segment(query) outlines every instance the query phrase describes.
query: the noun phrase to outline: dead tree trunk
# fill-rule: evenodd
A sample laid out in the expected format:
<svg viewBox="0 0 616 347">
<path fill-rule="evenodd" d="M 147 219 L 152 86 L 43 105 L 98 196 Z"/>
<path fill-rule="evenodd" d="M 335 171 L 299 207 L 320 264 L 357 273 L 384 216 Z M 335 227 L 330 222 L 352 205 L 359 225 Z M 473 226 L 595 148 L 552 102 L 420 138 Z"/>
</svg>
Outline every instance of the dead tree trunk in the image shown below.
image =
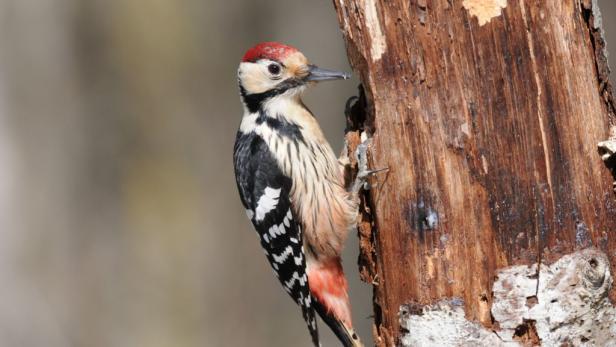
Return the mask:
<svg viewBox="0 0 616 347">
<path fill-rule="evenodd" d="M 589 343 L 599 345 L 616 337 L 609 330 L 616 316 L 607 294 L 614 300 L 610 272 L 616 264 L 616 207 L 609 172 L 597 152 L 597 143 L 609 137 L 609 127 L 614 125 L 614 109 L 598 9 L 595 0 L 414 0 L 408 1 L 334 0 L 352 67 L 362 80 L 363 90 L 361 99 L 351 108 L 347 138 L 350 150 L 355 150 L 363 131 L 369 140 L 368 156 L 371 168 L 389 167 L 389 173 L 377 177 L 378 185 L 366 195 L 363 220 L 360 226 L 361 251 L 360 268 L 363 280 L 374 284 L 375 341 L 378 346 L 407 345 L 498 344 L 503 342 L 552 345 Z M 605 159 L 612 160 L 608 146 L 604 146 Z M 603 313 L 601 325 L 595 318 Z"/>
</svg>

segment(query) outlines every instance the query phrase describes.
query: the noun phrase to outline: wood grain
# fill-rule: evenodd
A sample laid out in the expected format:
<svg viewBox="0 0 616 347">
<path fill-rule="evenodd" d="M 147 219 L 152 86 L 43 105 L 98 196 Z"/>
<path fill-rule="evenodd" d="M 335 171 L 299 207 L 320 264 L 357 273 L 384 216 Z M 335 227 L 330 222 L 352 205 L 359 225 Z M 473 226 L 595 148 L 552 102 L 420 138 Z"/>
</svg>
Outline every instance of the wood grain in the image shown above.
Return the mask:
<svg viewBox="0 0 616 347">
<path fill-rule="evenodd" d="M 507 1 L 502 13 L 481 26 L 460 0 L 414 0 L 408 1 L 334 0 L 352 68 L 361 78 L 365 94 L 364 118 L 359 128 L 372 136 L 371 163 L 374 168 L 389 167 L 388 175 L 379 177 L 379 185 L 371 191 L 367 201 L 373 220 L 360 231 L 362 252 L 361 267 L 364 280 L 375 283 L 375 341 L 380 346 L 396 344 L 398 337 L 398 310 L 402 304 L 426 305 L 443 298 L 456 297 L 464 299 L 466 317 L 491 328 L 492 286 L 496 269 L 514 264 L 547 263 L 573 251 L 593 245 L 608 253 L 614 274 L 616 242 L 616 205 L 611 187 L 611 176 L 597 152 L 597 143 L 609 136 L 609 126 L 614 124 L 614 109 L 603 40 L 591 0 Z"/>
</svg>

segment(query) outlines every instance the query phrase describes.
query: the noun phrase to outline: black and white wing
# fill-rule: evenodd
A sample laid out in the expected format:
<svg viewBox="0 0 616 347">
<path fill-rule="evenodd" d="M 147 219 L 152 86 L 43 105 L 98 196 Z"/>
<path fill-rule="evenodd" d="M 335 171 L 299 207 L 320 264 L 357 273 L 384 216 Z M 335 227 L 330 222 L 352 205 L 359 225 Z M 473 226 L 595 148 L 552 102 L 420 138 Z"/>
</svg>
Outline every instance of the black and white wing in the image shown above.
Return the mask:
<svg viewBox="0 0 616 347">
<path fill-rule="evenodd" d="M 300 306 L 315 346 L 319 346 L 319 339 L 315 315 L 306 272 L 306 262 L 303 249 L 301 226 L 293 212 L 291 206 L 290 193 L 292 185 L 292 179 L 284 175 L 274 157 L 261 137 L 253 133 L 244 134 L 240 132 L 237 137 L 234 152 L 234 164 L 237 183 L 241 199 L 247 213 L 260 237 L 260 241 L 268 260 L 276 275 L 286 291 Z"/>
</svg>

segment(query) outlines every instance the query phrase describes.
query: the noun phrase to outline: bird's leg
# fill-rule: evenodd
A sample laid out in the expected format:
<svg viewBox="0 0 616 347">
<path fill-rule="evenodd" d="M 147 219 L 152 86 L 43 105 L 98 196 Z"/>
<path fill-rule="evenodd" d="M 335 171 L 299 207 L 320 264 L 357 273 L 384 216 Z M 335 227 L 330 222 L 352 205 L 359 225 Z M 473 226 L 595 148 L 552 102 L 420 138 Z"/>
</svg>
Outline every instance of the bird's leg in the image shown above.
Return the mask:
<svg viewBox="0 0 616 347">
<path fill-rule="evenodd" d="M 347 122 L 347 127 L 353 129 L 347 134 L 341 155 L 338 160 L 341 167 L 341 172 L 344 179 L 346 189 L 356 197 L 362 188 L 366 190 L 370 189 L 370 185 L 368 181 L 371 176 L 377 173 L 388 170 L 387 168 L 372 170 L 368 170 L 368 151 L 371 140 L 368 137 L 366 132 L 360 130 L 360 125 L 362 116 L 357 116 L 357 113 L 361 113 L 362 103 L 361 102 L 363 95 L 360 89 L 360 97 L 354 96 L 350 97 L 346 102 L 344 111 Z M 353 176 L 353 163 L 350 159 L 349 142 L 353 143 L 357 143 L 357 136 L 359 133 L 359 144 L 354 152 L 354 158 L 357 165 L 357 172 Z"/>
<path fill-rule="evenodd" d="M 362 141 L 358 146 L 355 152 L 357 163 L 358 169 L 357 174 L 355 180 L 353 184 L 350 188 L 350 192 L 354 194 L 358 194 L 361 189 L 368 190 L 372 187 L 371 186 L 368 180 L 372 176 L 378 173 L 388 171 L 390 168 L 386 168 L 374 169 L 372 170 L 368 169 L 368 150 L 371 140 L 365 136 L 365 133 L 362 133 L 361 140 Z"/>
</svg>

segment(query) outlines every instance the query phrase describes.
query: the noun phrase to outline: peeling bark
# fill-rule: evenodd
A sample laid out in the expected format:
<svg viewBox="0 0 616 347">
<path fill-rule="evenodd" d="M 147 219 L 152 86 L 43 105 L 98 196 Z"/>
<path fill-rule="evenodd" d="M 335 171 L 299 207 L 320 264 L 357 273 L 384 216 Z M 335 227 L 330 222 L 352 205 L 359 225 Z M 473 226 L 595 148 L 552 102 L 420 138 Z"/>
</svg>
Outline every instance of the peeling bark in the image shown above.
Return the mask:
<svg viewBox="0 0 616 347">
<path fill-rule="evenodd" d="M 434 305 L 420 307 L 402 306 L 400 314 L 400 324 L 402 331 L 400 342 L 402 346 L 436 347 L 441 346 L 535 346 L 539 345 L 554 346 L 616 346 L 616 309 L 610 302 L 607 296 L 613 281 L 606 255 L 598 250 L 590 248 L 563 257 L 550 266 L 537 264 L 514 266 L 498 270 L 493 287 L 493 303 L 492 307 L 493 329 L 488 329 L 477 323 L 468 321 L 464 315 L 464 302 L 459 299 L 444 300 Z"/>
<path fill-rule="evenodd" d="M 499 324 L 499 336 L 505 341 L 515 341 L 521 328 L 531 322 L 538 342 L 550 346 L 578 346 L 586 344 L 592 346 L 603 346 L 616 345 L 616 310 L 607 297 L 613 282 L 608 258 L 603 252 L 590 248 L 563 257 L 550 266 L 539 264 L 515 266 L 498 271 L 493 288 L 494 302 L 492 308 L 493 319 Z"/>
<path fill-rule="evenodd" d="M 400 344 L 400 307 L 435 305 L 450 297 L 461 299 L 465 319 L 489 330 L 506 329 L 493 320 L 494 299 L 492 286 L 499 269 L 517 265 L 537 264 L 536 283 L 542 283 L 542 268 L 575 251 L 592 246 L 608 255 L 607 262 L 614 272 L 616 240 L 610 233 L 616 229 L 616 207 L 608 168 L 614 163 L 614 148 L 609 131 L 616 121 L 603 35 L 596 1 L 586 0 L 547 1 L 443 0 L 380 1 L 376 0 L 334 0 L 351 65 L 364 85 L 360 100 L 351 107 L 347 137 L 348 151 L 353 154 L 362 133 L 370 139 L 369 161 L 372 168 L 389 168 L 389 173 L 377 176 L 376 185 L 364 198 L 360 228 L 360 270 L 364 281 L 374 284 L 375 318 L 375 342 L 379 347 Z M 517 341 L 535 341 L 542 324 L 531 319 L 518 324 Z M 528 304 L 542 305 L 539 295 Z"/>
</svg>

